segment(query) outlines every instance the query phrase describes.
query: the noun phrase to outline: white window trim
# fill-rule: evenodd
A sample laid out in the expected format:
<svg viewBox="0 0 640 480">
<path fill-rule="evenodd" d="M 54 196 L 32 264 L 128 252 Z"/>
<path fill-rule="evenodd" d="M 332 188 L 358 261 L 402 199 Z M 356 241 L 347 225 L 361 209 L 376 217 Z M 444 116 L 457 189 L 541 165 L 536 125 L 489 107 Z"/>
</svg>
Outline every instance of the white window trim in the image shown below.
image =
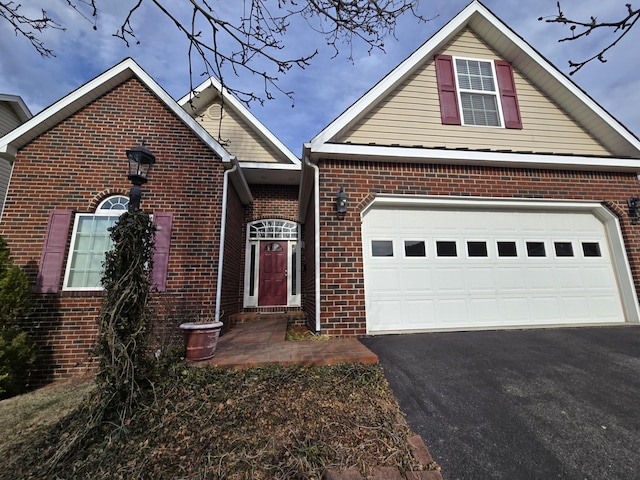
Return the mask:
<svg viewBox="0 0 640 480">
<path fill-rule="evenodd" d="M 123 195 L 113 195 L 106 198 L 99 204 L 94 213 L 76 213 L 74 216 L 74 223 L 70 246 L 69 252 L 68 252 L 62 291 L 103 291 L 103 286 L 93 287 L 72 287 L 68 286 L 76 239 L 79 224 L 81 218 L 92 218 L 98 216 L 119 216 L 128 210 L 105 210 L 102 208 L 105 203 L 116 197 L 120 197 L 127 198 Z M 105 250 L 105 260 L 106 258 L 106 252 Z"/>
<path fill-rule="evenodd" d="M 456 84 L 456 91 L 458 99 L 459 111 L 461 123 L 462 126 L 468 126 L 484 128 L 497 128 L 504 129 L 505 125 L 499 88 L 495 67 L 495 63 L 493 59 L 453 56 L 454 75 Z M 465 123 L 462 101 L 462 93 L 478 94 L 483 95 L 491 95 L 495 96 L 496 102 L 500 125 L 496 126 L 488 125 L 478 125 Z M 466 89 L 461 88 L 459 83 L 458 76 L 457 59 L 462 60 L 473 61 L 489 63 L 492 72 L 495 88 L 495 92 Z"/>
</svg>

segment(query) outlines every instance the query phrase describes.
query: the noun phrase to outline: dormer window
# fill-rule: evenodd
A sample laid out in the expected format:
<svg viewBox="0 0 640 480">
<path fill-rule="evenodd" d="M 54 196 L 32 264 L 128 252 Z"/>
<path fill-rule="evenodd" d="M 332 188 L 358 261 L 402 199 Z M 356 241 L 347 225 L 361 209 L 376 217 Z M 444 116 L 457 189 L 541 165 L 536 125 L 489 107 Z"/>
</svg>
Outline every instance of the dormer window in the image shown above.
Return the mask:
<svg viewBox="0 0 640 480">
<path fill-rule="evenodd" d="M 436 74 L 440 105 L 442 123 L 446 125 L 462 125 L 503 127 L 509 129 L 522 129 L 522 124 L 512 67 L 509 63 L 501 60 L 494 61 L 479 59 L 455 58 L 449 55 L 436 55 L 435 60 Z"/>
</svg>

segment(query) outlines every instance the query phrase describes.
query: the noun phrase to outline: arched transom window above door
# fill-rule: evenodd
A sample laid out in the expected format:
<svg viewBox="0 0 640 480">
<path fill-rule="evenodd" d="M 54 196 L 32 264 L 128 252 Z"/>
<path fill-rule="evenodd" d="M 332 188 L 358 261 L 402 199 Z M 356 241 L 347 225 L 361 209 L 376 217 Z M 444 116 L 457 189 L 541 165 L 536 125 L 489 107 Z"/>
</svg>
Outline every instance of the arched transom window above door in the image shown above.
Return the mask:
<svg viewBox="0 0 640 480">
<path fill-rule="evenodd" d="M 287 220 L 270 219 L 268 220 L 262 220 L 249 224 L 249 239 L 253 240 L 264 239 L 281 239 L 294 240 L 298 238 L 298 224 Z"/>
</svg>

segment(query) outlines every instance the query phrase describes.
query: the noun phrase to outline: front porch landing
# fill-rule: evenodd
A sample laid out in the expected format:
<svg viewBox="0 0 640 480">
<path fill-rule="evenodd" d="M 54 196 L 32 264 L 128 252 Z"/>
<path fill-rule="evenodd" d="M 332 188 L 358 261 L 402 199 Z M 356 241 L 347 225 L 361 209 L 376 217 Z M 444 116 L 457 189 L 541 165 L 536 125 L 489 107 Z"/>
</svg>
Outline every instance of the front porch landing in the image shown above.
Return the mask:
<svg viewBox="0 0 640 480">
<path fill-rule="evenodd" d="M 339 363 L 377 363 L 378 357 L 355 338 L 337 339 L 322 341 L 286 341 L 287 319 L 275 315 L 261 319 L 250 321 L 237 325 L 219 339 L 215 355 L 212 359 L 198 363 L 229 368 L 240 368 L 265 365 L 274 363 L 284 365 L 300 364 L 309 365 L 331 365 Z"/>
</svg>

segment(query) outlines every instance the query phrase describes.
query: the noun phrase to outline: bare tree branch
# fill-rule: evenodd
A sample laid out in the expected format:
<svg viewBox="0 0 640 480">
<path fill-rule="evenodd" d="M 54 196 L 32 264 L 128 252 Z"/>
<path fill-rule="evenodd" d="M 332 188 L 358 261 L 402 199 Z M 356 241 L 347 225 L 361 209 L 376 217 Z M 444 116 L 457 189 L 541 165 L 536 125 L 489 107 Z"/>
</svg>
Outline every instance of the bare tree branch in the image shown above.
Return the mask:
<svg viewBox="0 0 640 480">
<path fill-rule="evenodd" d="M 562 10 L 560 1 L 557 2 L 558 13 L 549 18 L 541 17 L 537 20 L 544 20 L 549 23 L 557 23 L 568 26 L 571 33 L 569 36 L 560 39 L 559 42 L 578 40 L 587 36 L 597 30 L 611 30 L 614 37 L 615 38 L 594 55 L 584 60 L 577 62 L 569 60 L 569 65 L 572 69 L 569 75 L 573 75 L 587 64 L 596 59 L 603 63 L 607 61 L 604 55 L 622 40 L 636 23 L 640 17 L 640 9 L 634 9 L 630 3 L 626 3 L 626 12 L 623 17 L 616 21 L 606 22 L 600 22 L 596 17 L 591 16 L 589 21 L 583 21 L 573 20 L 566 17 Z"/>
<path fill-rule="evenodd" d="M 193 79 L 194 61 L 204 65 L 203 75 L 216 77 L 245 104 L 255 101 L 262 103 L 277 91 L 293 100 L 293 93 L 279 87 L 279 76 L 296 67 L 304 69 L 317 54 L 318 50 L 311 50 L 291 59 L 283 54 L 287 31 L 291 25 L 302 20 L 314 31 L 321 34 L 336 56 L 345 45 L 349 50 L 349 59 L 355 39 L 369 46 L 369 52 L 375 49 L 384 50 L 384 39 L 389 35 L 394 36 L 397 19 L 405 13 L 411 13 L 420 21 L 426 20 L 417 14 L 416 9 L 419 0 L 243 0 L 244 13 L 238 18 L 225 18 L 217 12 L 217 3 L 210 0 L 147 0 L 147 4 L 156 8 L 175 25 L 188 41 L 188 58 L 193 92 Z M 21 6 L 13 1 L 0 2 L 0 15 L 11 23 L 17 35 L 23 35 L 43 57 L 55 56 L 38 35 L 48 29 L 65 30 L 64 26 L 53 20 L 43 9 L 41 17 L 30 18 L 21 14 Z M 129 46 L 133 43 L 139 44 L 142 39 L 138 37 L 135 26 L 145 0 L 136 0 L 132 6 L 123 8 L 121 25 L 113 35 Z M 67 7 L 74 10 L 97 29 L 101 0 L 65 0 Z M 225 78 L 229 74 L 237 76 L 247 74 L 260 76 L 264 83 L 264 94 L 229 88 Z M 190 20 L 184 21 L 184 12 L 190 12 Z"/>
<path fill-rule="evenodd" d="M 41 16 L 29 16 L 21 14 L 21 7 L 23 6 L 12 1 L 0 3 L 0 16 L 9 22 L 13 28 L 16 35 L 24 37 L 42 57 L 55 57 L 53 51 L 46 46 L 39 36 L 43 31 L 52 29 L 65 31 L 64 27 L 57 23 L 49 16 L 45 10 L 41 10 Z"/>
</svg>

